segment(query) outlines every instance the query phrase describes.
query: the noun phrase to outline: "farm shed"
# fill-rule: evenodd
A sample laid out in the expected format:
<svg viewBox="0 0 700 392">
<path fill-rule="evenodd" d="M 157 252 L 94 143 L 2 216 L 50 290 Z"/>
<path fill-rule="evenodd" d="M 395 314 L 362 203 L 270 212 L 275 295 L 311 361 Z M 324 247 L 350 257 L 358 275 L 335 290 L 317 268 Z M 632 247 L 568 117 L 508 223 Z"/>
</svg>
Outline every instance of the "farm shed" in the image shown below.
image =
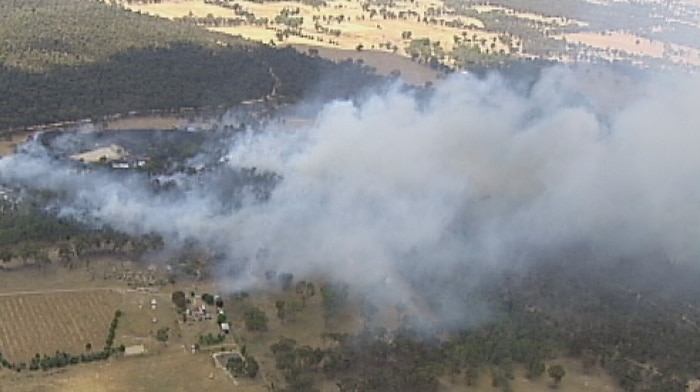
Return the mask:
<svg viewBox="0 0 700 392">
<path fill-rule="evenodd" d="M 132 356 L 145 354 L 146 350 L 144 345 L 135 345 L 133 346 L 129 346 L 125 348 L 124 355 L 127 356 Z"/>
</svg>

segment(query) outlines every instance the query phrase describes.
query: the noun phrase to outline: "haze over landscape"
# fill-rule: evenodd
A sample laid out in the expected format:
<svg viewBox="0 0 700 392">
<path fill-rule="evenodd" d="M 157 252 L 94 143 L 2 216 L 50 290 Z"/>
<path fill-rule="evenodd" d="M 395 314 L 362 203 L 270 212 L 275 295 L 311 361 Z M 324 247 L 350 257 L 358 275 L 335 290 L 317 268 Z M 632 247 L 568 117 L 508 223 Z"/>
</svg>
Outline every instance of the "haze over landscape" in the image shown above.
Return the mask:
<svg viewBox="0 0 700 392">
<path fill-rule="evenodd" d="M 59 214 L 97 225 L 105 224 L 132 234 L 156 233 L 175 242 L 194 238 L 226 253 L 232 264 L 249 259 L 250 271 L 261 275 L 266 267 L 306 274 L 323 272 L 349 282 L 370 282 L 404 270 L 402 263 L 428 263 L 437 270 L 460 264 L 508 267 L 542 251 L 556 252 L 578 246 L 591 247 L 598 257 L 611 259 L 659 254 L 679 263 L 695 263 L 698 257 L 698 168 L 695 104 L 700 80 L 696 76 L 674 75 L 654 77 L 635 87 L 634 96 L 619 96 L 620 107 L 610 113 L 597 112 L 597 97 L 580 92 L 577 71 L 562 67 L 548 69 L 527 92 L 517 91 L 497 75 L 483 80 L 467 76 L 454 76 L 440 84 L 428 99 L 420 99 L 393 86 L 384 91 L 370 94 L 357 104 L 344 100 L 324 104 L 308 126 L 287 131 L 281 123 L 237 135 L 227 141 L 223 157 L 231 169 L 254 168 L 281 177 L 268 199 L 261 204 L 244 185 L 239 193 L 227 193 L 219 173 L 205 174 L 192 180 L 178 174 L 160 179 L 182 183 L 186 190 L 174 196 L 158 196 L 145 180 L 102 171 L 84 173 L 52 157 L 37 142 L 0 162 L 0 176 L 10 183 L 59 193 L 67 205 L 59 205 Z M 254 261 L 263 247 L 270 255 L 265 261 Z"/>
<path fill-rule="evenodd" d="M 547 10 L 545 2 L 494 1 L 394 2 L 140 1 L 32 0 L 22 4 L 0 2 L 2 50 L 0 121 L 5 137 L 0 146 L 0 310 L 0 390 L 97 391 L 161 390 L 396 391 L 697 391 L 700 387 L 700 291 L 695 283 L 700 271 L 700 145 L 699 7 L 693 2 L 593 2 L 566 0 Z"/>
</svg>

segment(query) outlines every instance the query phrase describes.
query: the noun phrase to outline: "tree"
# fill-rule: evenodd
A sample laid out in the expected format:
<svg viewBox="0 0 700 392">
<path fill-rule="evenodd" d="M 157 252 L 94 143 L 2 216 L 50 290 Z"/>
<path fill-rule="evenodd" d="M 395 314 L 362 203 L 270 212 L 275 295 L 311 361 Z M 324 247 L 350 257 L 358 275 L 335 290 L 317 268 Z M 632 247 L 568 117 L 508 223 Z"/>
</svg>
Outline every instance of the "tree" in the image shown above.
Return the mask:
<svg viewBox="0 0 700 392">
<path fill-rule="evenodd" d="M 321 287 L 321 292 L 324 311 L 324 318 L 327 322 L 332 317 L 338 314 L 346 302 L 348 294 L 348 289 L 347 285 L 332 285 L 328 284 Z"/>
<path fill-rule="evenodd" d="M 214 345 L 217 344 L 222 343 L 225 339 L 225 335 L 220 334 L 216 336 L 210 333 L 206 334 L 208 335 L 200 335 L 199 338 L 199 345 L 204 346 Z"/>
<path fill-rule="evenodd" d="M 0 260 L 1 260 L 5 263 L 7 263 L 11 261 L 14 256 L 14 255 L 11 250 L 3 248 L 4 249 L 0 250 Z"/>
<path fill-rule="evenodd" d="M 72 259 L 74 255 L 74 252 L 72 248 L 69 244 L 63 244 L 59 245 L 59 249 L 58 253 L 59 259 L 64 267 L 70 267 L 72 264 Z"/>
<path fill-rule="evenodd" d="M 465 382 L 467 386 L 475 386 L 478 379 L 479 372 L 478 374 L 478 369 L 476 366 L 470 365 L 466 367 L 465 374 Z"/>
<path fill-rule="evenodd" d="M 293 279 L 293 274 L 289 273 L 283 273 L 278 276 L 278 280 L 282 286 L 282 289 L 286 291 L 287 290 L 291 287 Z"/>
<path fill-rule="evenodd" d="M 252 331 L 267 331 L 267 323 L 268 319 L 265 313 L 262 309 L 255 307 L 251 307 L 245 311 L 243 316 L 245 325 L 247 330 Z"/>
<path fill-rule="evenodd" d="M 161 341 L 159 342 L 164 342 L 168 341 L 169 337 L 169 329 L 168 327 L 164 327 L 159 329 L 158 329 L 156 333 L 156 340 Z"/>
<path fill-rule="evenodd" d="M 174 291 L 172 295 L 172 301 L 176 306 L 178 309 L 183 310 L 187 307 L 187 299 L 185 293 L 181 291 Z"/>
<path fill-rule="evenodd" d="M 285 309 L 285 305 L 286 305 L 285 301 L 281 300 L 277 300 L 279 301 L 276 301 L 275 306 L 277 310 L 277 315 L 279 319 L 283 322 L 284 322 L 286 314 Z"/>
<path fill-rule="evenodd" d="M 362 317 L 363 315 L 365 325 L 369 324 L 373 321 L 374 317 L 378 311 L 379 310 L 377 306 L 373 303 L 365 299 L 362 304 Z"/>
<path fill-rule="evenodd" d="M 216 303 L 215 302 L 214 296 L 208 293 L 204 293 L 203 295 L 202 293 L 201 299 L 207 304 L 211 306 L 212 306 Z"/>
<path fill-rule="evenodd" d="M 257 375 L 259 371 L 259 365 L 257 361 L 254 357 L 250 356 L 249 356 L 247 357 L 246 358 L 246 374 L 251 378 L 255 378 Z"/>
<path fill-rule="evenodd" d="M 22 262 L 27 263 L 31 258 L 35 257 L 36 253 L 36 249 L 32 246 L 29 244 L 24 244 L 20 247 L 18 256 L 24 261 Z"/>
<path fill-rule="evenodd" d="M 312 282 L 308 282 L 306 286 L 306 295 L 309 297 L 311 297 L 315 295 L 315 287 L 313 283 Z"/>
<path fill-rule="evenodd" d="M 226 369 L 234 375 L 239 376 L 243 374 L 245 370 L 245 363 L 243 359 L 239 356 L 234 356 L 229 358 L 228 359 L 226 365 Z"/>
<path fill-rule="evenodd" d="M 288 303 L 287 303 L 285 307 L 285 319 L 290 321 L 294 321 L 296 319 L 296 315 L 303 309 L 303 305 L 300 303 L 296 301 L 292 301 Z"/>
<path fill-rule="evenodd" d="M 36 261 L 39 265 L 41 267 L 48 265 L 51 263 L 51 259 L 49 258 L 48 253 L 44 250 L 38 250 L 35 256 L 36 260 Z"/>
<path fill-rule="evenodd" d="M 553 379 L 555 387 L 556 386 L 558 386 L 561 381 L 566 374 L 565 370 L 562 366 L 557 364 L 558 365 L 553 365 L 549 367 L 548 371 L 548 375 Z"/>
<path fill-rule="evenodd" d="M 538 358 L 534 358 L 529 362 L 526 377 L 531 378 L 529 379 L 540 377 L 545 371 L 545 366 L 543 362 Z"/>
<path fill-rule="evenodd" d="M 302 304 L 305 308 L 307 298 L 315 295 L 315 287 L 312 282 L 301 281 L 296 284 L 295 289 L 296 293 L 301 296 Z"/>
</svg>

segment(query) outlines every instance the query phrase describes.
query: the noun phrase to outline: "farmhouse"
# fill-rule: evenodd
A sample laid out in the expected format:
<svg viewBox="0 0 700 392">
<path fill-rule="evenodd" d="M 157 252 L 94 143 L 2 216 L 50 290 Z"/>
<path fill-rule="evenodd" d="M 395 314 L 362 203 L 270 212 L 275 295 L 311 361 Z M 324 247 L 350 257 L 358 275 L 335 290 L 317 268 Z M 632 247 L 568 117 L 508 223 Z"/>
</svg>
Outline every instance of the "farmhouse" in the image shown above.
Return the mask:
<svg viewBox="0 0 700 392">
<path fill-rule="evenodd" d="M 129 166 L 128 162 L 122 161 L 114 161 L 116 162 L 112 162 L 111 167 L 114 169 L 129 169 Z"/>
<path fill-rule="evenodd" d="M 147 158 L 139 158 L 135 159 L 122 159 L 113 161 L 111 164 L 112 169 L 130 169 L 139 168 L 145 166 L 147 162 Z"/>
<path fill-rule="evenodd" d="M 212 319 L 212 315 L 206 310 L 206 306 L 203 304 L 200 306 L 195 306 L 194 308 L 186 310 L 186 315 L 188 318 L 188 320 L 195 321 L 209 320 Z"/>
</svg>

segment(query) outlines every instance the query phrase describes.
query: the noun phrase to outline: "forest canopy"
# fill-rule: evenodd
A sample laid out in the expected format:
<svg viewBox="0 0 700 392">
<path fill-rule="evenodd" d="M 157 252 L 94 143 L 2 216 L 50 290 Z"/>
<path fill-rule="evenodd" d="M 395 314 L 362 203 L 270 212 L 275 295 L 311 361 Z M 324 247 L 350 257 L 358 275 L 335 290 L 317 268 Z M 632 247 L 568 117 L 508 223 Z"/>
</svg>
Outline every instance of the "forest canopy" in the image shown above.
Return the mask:
<svg viewBox="0 0 700 392">
<path fill-rule="evenodd" d="M 152 110 L 175 110 L 185 107 L 196 108 L 234 105 L 243 101 L 268 97 L 274 93 L 276 97 L 296 99 L 316 85 L 320 77 L 341 68 L 352 73 L 353 89 L 374 78 L 370 70 L 359 66 L 337 65 L 329 61 L 304 55 L 292 49 L 277 49 L 230 36 L 210 32 L 195 26 L 131 12 L 120 7 L 93 1 L 65 0 L 0 1 L 0 86 L 0 129 L 20 128 L 33 125 L 100 117 L 111 114 Z"/>
</svg>

